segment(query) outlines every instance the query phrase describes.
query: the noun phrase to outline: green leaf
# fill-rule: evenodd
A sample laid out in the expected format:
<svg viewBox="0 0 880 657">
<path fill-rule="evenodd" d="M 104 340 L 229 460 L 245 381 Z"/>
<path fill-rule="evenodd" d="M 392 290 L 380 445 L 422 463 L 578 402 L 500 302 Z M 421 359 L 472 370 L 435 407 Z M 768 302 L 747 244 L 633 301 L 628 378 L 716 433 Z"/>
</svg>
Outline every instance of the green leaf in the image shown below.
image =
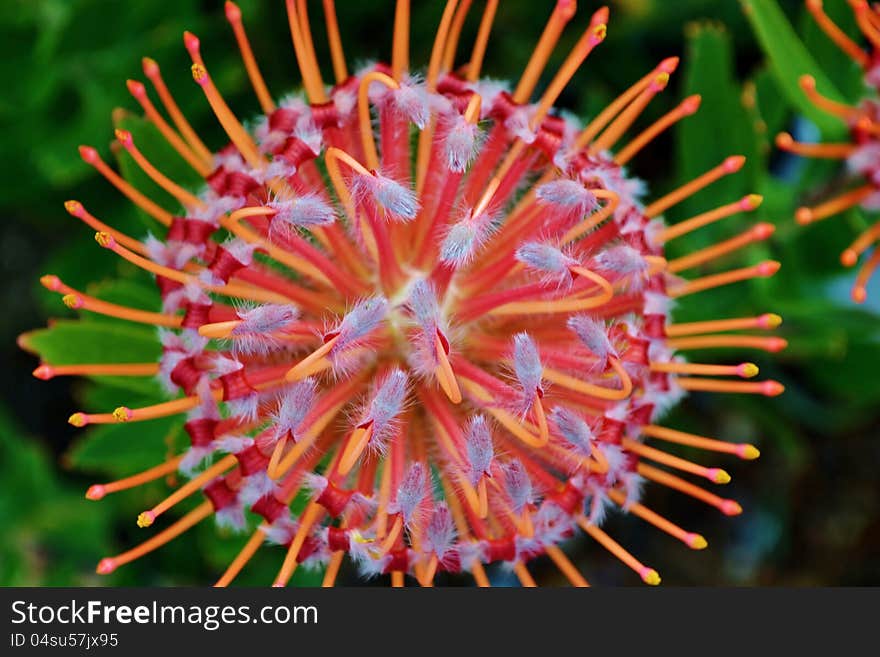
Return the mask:
<svg viewBox="0 0 880 657">
<path fill-rule="evenodd" d="M 744 11 L 764 51 L 768 56 L 771 68 L 781 89 L 791 104 L 818 126 L 827 139 L 838 137 L 844 133 L 844 126 L 839 120 L 815 108 L 799 87 L 798 80 L 804 74 L 812 75 L 816 79 L 817 88 L 822 94 L 836 100 L 844 101 L 843 95 L 826 75 L 799 38 L 775 0 L 740 0 Z"/>
<path fill-rule="evenodd" d="M 22 346 L 37 353 L 46 362 L 59 365 L 82 363 L 156 362 L 161 354 L 161 346 L 152 328 L 130 323 L 65 320 L 58 320 L 50 328 L 35 330 L 21 337 Z"/>
</svg>

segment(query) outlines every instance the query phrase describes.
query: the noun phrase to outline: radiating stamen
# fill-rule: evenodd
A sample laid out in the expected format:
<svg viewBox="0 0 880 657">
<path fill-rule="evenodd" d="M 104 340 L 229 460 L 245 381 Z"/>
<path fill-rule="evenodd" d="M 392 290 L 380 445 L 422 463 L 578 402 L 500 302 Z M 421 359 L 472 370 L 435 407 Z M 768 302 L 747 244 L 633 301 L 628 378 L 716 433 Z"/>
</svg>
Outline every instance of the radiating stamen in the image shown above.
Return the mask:
<svg viewBox="0 0 880 657">
<path fill-rule="evenodd" d="M 880 236 L 880 222 L 878 222 L 861 233 L 853 243 L 841 253 L 841 261 L 844 266 L 850 267 L 855 265 L 860 255 L 864 253 Z"/>
<path fill-rule="evenodd" d="M 653 218 L 685 199 L 695 194 L 722 177 L 739 171 L 745 162 L 745 156 L 729 156 L 721 164 L 702 175 L 676 189 L 647 206 L 644 211 L 646 217 Z"/>
<path fill-rule="evenodd" d="M 822 30 L 838 47 L 842 51 L 864 68 L 868 66 L 870 62 L 870 57 L 832 21 L 824 11 L 822 0 L 806 0 L 806 6 L 808 10 L 812 15 L 817 24 Z"/>
<path fill-rule="evenodd" d="M 630 105 L 626 107 L 608 127 L 593 143 L 589 150 L 592 155 L 612 148 L 623 135 L 635 122 L 656 94 L 664 90 L 669 82 L 669 75 L 665 73 L 660 73 L 654 79 L 636 98 Z"/>
<path fill-rule="evenodd" d="M 341 84 L 349 77 L 342 45 L 342 41 L 340 36 L 335 5 L 335 0 L 323 0 L 323 4 L 327 34 L 330 50 L 334 74 L 337 84 Z"/>
<path fill-rule="evenodd" d="M 457 8 L 450 28 L 443 55 L 442 68 L 445 72 L 453 69 L 454 65 L 456 52 L 463 27 L 473 0 L 461 0 Z"/>
<path fill-rule="evenodd" d="M 534 588 L 538 586 L 523 562 L 518 560 L 514 564 L 513 569 L 522 586 L 528 588 Z"/>
<path fill-rule="evenodd" d="M 650 447 L 629 438 L 622 438 L 621 446 L 628 451 L 661 464 L 705 478 L 717 484 L 728 484 L 731 479 L 727 472 L 718 468 L 702 466 L 655 448 Z"/>
<path fill-rule="evenodd" d="M 166 140 L 195 171 L 204 177 L 211 173 L 211 168 L 178 134 L 166 121 L 161 115 L 150 100 L 144 86 L 141 82 L 133 80 L 127 80 L 127 89 L 143 108 L 146 118 L 155 125 Z"/>
<path fill-rule="evenodd" d="M 873 23 L 871 19 L 872 10 L 865 0 L 857 0 L 851 3 L 854 10 L 857 23 L 864 36 L 869 40 L 871 44 L 875 49 L 880 48 L 880 31 Z"/>
<path fill-rule="evenodd" d="M 779 269 L 781 265 L 776 261 L 765 261 L 757 265 L 703 277 L 690 281 L 669 290 L 668 295 L 672 298 L 677 298 L 709 289 L 754 278 L 765 278 L 774 275 Z"/>
<path fill-rule="evenodd" d="M 848 158 L 858 149 L 858 145 L 850 142 L 836 143 L 819 143 L 815 144 L 796 142 L 790 134 L 784 132 L 778 134 L 775 140 L 775 144 L 779 149 L 805 157 L 844 160 Z"/>
<path fill-rule="evenodd" d="M 862 303 L 867 299 L 866 286 L 869 279 L 880 264 L 880 249 L 876 249 L 868 260 L 863 265 L 857 275 L 855 284 L 852 291 L 852 299 L 858 303 Z"/>
<path fill-rule="evenodd" d="M 614 556 L 638 574 L 645 583 L 654 586 L 659 584 L 661 580 L 657 571 L 644 565 L 609 536 L 605 532 L 594 525 L 589 523 L 588 519 L 583 516 L 578 516 L 576 519 L 577 524 L 588 534 Z"/>
<path fill-rule="evenodd" d="M 761 316 L 707 321 L 676 324 L 670 324 L 666 326 L 666 333 L 668 337 L 686 336 L 713 332 L 755 328 L 768 329 L 774 329 L 782 324 L 782 319 L 778 314 L 766 313 Z"/>
<path fill-rule="evenodd" d="M 198 136 L 184 116 L 168 90 L 162 78 L 158 64 L 150 58 L 143 58 L 142 62 L 144 74 L 151 81 L 159 96 L 162 103 L 178 130 L 189 145 L 206 166 L 211 167 L 213 163 L 213 155 Z"/>
<path fill-rule="evenodd" d="M 809 75 L 802 75 L 798 81 L 801 88 L 813 104 L 818 108 L 825 112 L 838 117 L 846 121 L 850 121 L 858 117 L 861 111 L 859 108 L 836 101 L 830 99 L 822 95 L 817 91 L 815 78 Z"/>
<path fill-rule="evenodd" d="M 620 201 L 619 195 L 612 191 L 597 189 L 587 190 L 598 199 L 605 199 L 607 202 L 602 207 L 567 231 L 560 240 L 561 244 L 567 244 L 574 241 L 594 228 L 598 226 L 615 213 Z"/>
<path fill-rule="evenodd" d="M 658 439 L 704 450 L 734 454 L 745 460 L 753 460 L 760 456 L 760 451 L 751 444 L 741 443 L 730 443 L 683 432 L 656 425 L 645 425 L 640 429 L 643 435 Z"/>
<path fill-rule="evenodd" d="M 299 527 L 288 550 L 281 568 L 273 583 L 273 587 L 285 587 L 296 570 L 299 552 L 314 524 L 325 511 L 322 506 L 312 500 L 303 512 L 299 520 Z"/>
<path fill-rule="evenodd" d="M 95 168 L 98 172 L 131 201 L 145 212 L 166 226 L 170 226 L 172 219 L 172 215 L 136 189 L 110 168 L 100 157 L 94 148 L 86 146 L 79 146 L 79 152 L 83 160 Z"/>
<path fill-rule="evenodd" d="M 528 102 L 541 75 L 566 25 L 574 16 L 576 9 L 576 2 L 572 0 L 557 0 L 556 5 L 534 50 L 512 96 L 515 102 L 521 104 Z"/>
<path fill-rule="evenodd" d="M 340 459 L 338 467 L 338 471 L 341 476 L 345 476 L 353 467 L 368 446 L 373 434 L 373 424 L 371 420 L 364 426 L 357 426 L 351 434 Z"/>
<path fill-rule="evenodd" d="M 33 375 L 42 380 L 49 380 L 57 376 L 71 375 L 76 376 L 121 376 L 126 377 L 155 376 L 159 371 L 159 363 L 109 363 L 65 365 L 51 365 L 43 363 L 33 371 Z"/>
<path fill-rule="evenodd" d="M 650 362 L 651 371 L 683 374 L 713 376 L 737 376 L 743 378 L 752 378 L 758 374 L 758 367 L 752 363 L 744 363 L 737 365 L 722 365 L 700 364 L 685 362 L 670 361 L 666 362 Z"/>
<path fill-rule="evenodd" d="M 342 549 L 332 554 L 326 567 L 322 583 L 322 587 L 325 588 L 334 587 L 341 565 L 346 553 Z"/>
<path fill-rule="evenodd" d="M 229 565 L 223 574 L 214 585 L 216 587 L 227 587 L 250 560 L 265 540 L 265 532 L 258 528 L 251 536 L 242 549 Z"/>
<path fill-rule="evenodd" d="M 232 112 L 213 83 L 204 65 L 199 63 L 194 63 L 191 68 L 194 81 L 201 87 L 216 117 L 231 140 L 250 166 L 259 170 L 265 166 L 265 162 L 256 145 L 251 137 Z M 194 54 L 192 59 L 198 58 Z"/>
<path fill-rule="evenodd" d="M 719 509 L 726 515 L 730 516 L 739 515 L 742 511 L 742 507 L 734 500 L 722 498 L 687 481 L 665 471 L 639 462 L 636 472 L 646 478 L 669 488 L 674 489 Z"/>
<path fill-rule="evenodd" d="M 296 0 L 286 0 L 289 27 L 298 65 L 303 79 L 303 86 L 311 104 L 322 104 L 327 102 L 327 98 L 317 63 L 313 51 L 309 49 L 303 30 L 303 19 L 299 18 Z M 303 17 L 306 21 L 308 17 Z"/>
<path fill-rule="evenodd" d="M 362 77 L 359 84 L 358 97 L 358 113 L 362 146 L 364 150 L 364 156 L 366 167 L 371 170 L 378 170 L 380 166 L 379 156 L 376 147 L 370 112 L 370 103 L 369 99 L 370 85 L 375 82 L 380 83 L 391 90 L 399 90 L 399 85 L 394 78 L 377 71 L 372 71 Z"/>
<path fill-rule="evenodd" d="M 117 129 L 115 135 L 117 140 L 129 154 L 139 167 L 159 186 L 174 197 L 184 206 L 192 210 L 205 210 L 207 206 L 202 200 L 175 183 L 153 166 L 134 144 L 131 133 L 125 130 Z"/>
<path fill-rule="evenodd" d="M 784 386 L 776 381 L 770 380 L 755 382 L 725 381 L 721 380 L 692 378 L 681 378 L 677 378 L 677 383 L 681 388 L 691 391 L 700 391 L 734 393 L 741 393 L 760 394 L 766 396 L 777 396 L 784 391 Z"/>
<path fill-rule="evenodd" d="M 775 225 L 768 223 L 762 222 L 734 237 L 675 259 L 668 263 L 667 270 L 671 273 L 675 273 L 710 262 L 756 242 L 768 239 L 775 231 Z"/>
<path fill-rule="evenodd" d="M 663 116 L 637 136 L 616 154 L 614 160 L 617 165 L 624 166 L 639 152 L 665 130 L 684 118 L 694 114 L 699 108 L 701 101 L 701 95 L 693 95 L 686 98 L 674 109 Z"/>
<path fill-rule="evenodd" d="M 393 35 L 392 60 L 392 74 L 395 80 L 401 80 L 403 76 L 409 69 L 410 4 L 410 0 L 397 0 L 395 11 Z"/>
<path fill-rule="evenodd" d="M 240 9 L 233 1 L 227 0 L 225 4 L 225 10 L 226 16 L 232 28 L 249 78 L 264 114 L 268 115 L 275 110 L 275 106 L 258 66 L 242 22 Z"/>
<path fill-rule="evenodd" d="M 190 480 L 161 502 L 138 516 L 137 523 L 140 528 L 150 527 L 160 515 L 197 491 L 216 477 L 233 467 L 237 462 L 237 458 L 230 454 L 225 457 Z"/>
<path fill-rule="evenodd" d="M 173 458 L 166 462 L 134 475 L 108 483 L 91 485 L 84 496 L 90 500 L 100 500 L 108 494 L 137 487 L 170 474 L 176 471 L 183 457 L 182 455 Z"/>
<path fill-rule="evenodd" d="M 668 347 L 674 350 L 680 350 L 726 348 L 754 348 L 776 353 L 786 348 L 788 343 L 785 339 L 774 336 L 769 337 L 744 335 L 704 335 L 704 336 L 669 339 L 666 343 Z"/>
<path fill-rule="evenodd" d="M 638 502 L 627 503 L 626 494 L 619 490 L 608 490 L 608 497 L 621 507 L 646 521 L 659 529 L 683 542 L 692 549 L 701 550 L 707 548 L 708 544 L 702 535 L 686 531 L 677 525 Z"/>
<path fill-rule="evenodd" d="M 796 221 L 801 225 L 805 225 L 833 216 L 859 204 L 876 191 L 874 184 L 865 184 L 812 208 L 805 207 L 799 208 L 795 214 Z"/>
<path fill-rule="evenodd" d="M 470 82 L 474 82 L 479 79 L 486 50 L 490 34 L 498 6 L 499 0 L 487 0 L 472 50 L 470 59 L 466 73 L 466 79 Z"/>
<path fill-rule="evenodd" d="M 663 60 L 653 71 L 647 74 L 605 107 L 584 129 L 575 140 L 575 149 L 580 150 L 589 145 L 592 141 L 611 121 L 621 111 L 627 106 L 655 79 L 658 74 L 663 73 L 670 75 L 675 71 L 679 62 L 679 57 L 672 57 Z"/>
<path fill-rule="evenodd" d="M 751 211 L 759 207 L 763 201 L 763 197 L 756 194 L 749 194 L 736 202 L 725 205 L 713 210 L 708 211 L 664 229 L 657 238 L 666 242 L 725 218 L 729 217 L 740 212 Z"/>
<path fill-rule="evenodd" d="M 435 352 L 438 363 L 438 365 L 435 371 L 435 375 L 441 388 L 449 399 L 454 404 L 459 404 L 462 400 L 461 393 L 455 375 L 454 371 L 449 361 L 448 354 L 448 348 L 438 333 L 435 339 Z"/>
<path fill-rule="evenodd" d="M 110 227 L 96 218 L 87 211 L 79 201 L 69 200 L 64 203 L 65 210 L 71 215 L 80 219 L 90 227 L 96 231 L 109 233 L 124 246 L 139 254 L 144 255 L 148 253 L 146 246 L 141 242 L 130 237 Z"/>
<path fill-rule="evenodd" d="M 548 381 L 565 388 L 600 399 L 617 400 L 627 399 L 632 394 L 633 388 L 633 383 L 630 376 L 617 358 L 609 358 L 608 363 L 617 374 L 621 383 L 620 390 L 593 384 L 550 368 L 544 368 L 543 375 Z"/>
<path fill-rule="evenodd" d="M 120 566 L 135 560 L 166 544 L 206 518 L 213 514 L 214 510 L 211 503 L 206 501 L 188 513 L 172 525 L 155 536 L 136 547 L 119 555 L 102 559 L 95 570 L 99 574 L 107 574 L 111 573 Z"/>
</svg>

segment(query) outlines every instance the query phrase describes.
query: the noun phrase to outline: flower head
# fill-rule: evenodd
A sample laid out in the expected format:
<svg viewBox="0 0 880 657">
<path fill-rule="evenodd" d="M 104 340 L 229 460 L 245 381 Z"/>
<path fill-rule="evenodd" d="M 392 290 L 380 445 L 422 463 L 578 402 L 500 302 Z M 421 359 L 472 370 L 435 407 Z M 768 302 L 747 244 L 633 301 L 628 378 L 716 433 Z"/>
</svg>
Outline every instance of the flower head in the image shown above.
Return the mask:
<svg viewBox="0 0 880 657">
<path fill-rule="evenodd" d="M 773 352 L 785 346 L 780 338 L 732 333 L 775 328 L 774 314 L 675 325 L 668 316 L 672 301 L 776 271 L 772 262 L 685 280 L 680 274 L 770 235 L 766 229 L 667 262 L 663 251 L 668 240 L 757 205 L 758 197 L 737 201 L 666 228 L 661 213 L 743 165 L 738 156 L 646 205 L 635 192 L 644 188 L 623 167 L 663 129 L 696 110 L 695 96 L 626 142 L 643 109 L 666 86 L 678 60 L 663 60 L 581 130 L 553 111 L 555 100 L 606 34 L 607 8 L 598 10 L 543 94 L 535 97 L 536 84 L 575 7 L 571 0 L 559 0 L 526 69 L 511 93 L 479 76 L 496 2 L 487 3 L 474 49 L 458 69 L 456 46 L 470 3 L 447 2 L 424 77 L 411 76 L 407 50 L 409 2 L 399 2 L 391 62 L 348 74 L 332 0 L 324 3 L 336 85 L 328 88 L 316 63 L 304 2 L 287 1 L 287 12 L 307 100 L 274 101 L 253 57 L 237 6 L 227 2 L 227 13 L 264 115 L 248 131 L 215 87 L 194 35 L 184 35 L 194 79 L 230 141 L 214 153 L 183 118 L 151 59 L 143 67 L 171 121 L 160 112 L 141 83 L 128 85 L 148 118 L 206 183 L 201 190 L 184 190 L 150 163 L 126 132 L 118 138 L 144 172 L 181 204 L 179 214 L 169 214 L 110 169 L 91 147 L 82 156 L 164 230 L 164 239 L 144 242 L 113 229 L 74 201 L 66 209 L 95 230 L 101 247 L 154 275 L 164 303 L 159 311 L 115 305 L 74 290 L 53 276 L 42 281 L 71 307 L 161 328 L 163 354 L 159 363 L 40 365 L 35 375 L 90 374 L 157 376 L 178 395 L 158 405 L 70 416 L 74 426 L 180 417 L 191 444 L 187 452 L 147 471 L 89 489 L 90 500 L 158 478 L 185 465 L 190 480 L 137 518 L 143 528 L 165 520 L 164 513 L 189 496 L 204 495 L 204 502 L 141 545 L 100 562 L 102 574 L 149 553 L 212 514 L 252 535 L 218 583 L 229 584 L 263 543 L 281 544 L 285 557 L 274 584 L 284 586 L 300 563 L 326 563 L 325 583 L 332 583 L 346 554 L 364 574 L 390 573 L 398 585 L 407 573 L 426 585 L 441 571 L 467 572 L 485 585 L 487 564 L 504 561 L 529 585 L 528 560 L 546 552 L 576 585 L 586 583 L 557 545 L 580 528 L 654 585 L 660 577 L 599 528 L 605 508 L 621 508 L 698 550 L 707 543 L 641 504 L 644 480 L 679 490 L 732 516 L 740 506 L 654 465 L 658 463 L 719 484 L 730 480 L 725 471 L 682 459 L 660 449 L 671 442 L 754 459 L 755 448 L 684 433 L 659 424 L 663 412 L 689 390 L 776 395 L 780 384 L 735 380 L 756 375 L 754 365 L 690 364 L 677 351 L 748 346 Z M 309 498 L 301 514 L 289 507 L 298 494 Z"/>
<path fill-rule="evenodd" d="M 841 30 L 824 11 L 822 0 L 806 0 L 806 6 L 816 22 L 829 38 L 864 71 L 865 88 L 868 92 L 857 105 L 849 105 L 823 96 L 812 76 L 804 74 L 799 81 L 801 89 L 818 109 L 839 118 L 848 128 L 850 140 L 840 143 L 811 144 L 796 142 L 788 132 L 777 135 L 776 143 L 779 148 L 802 156 L 844 161 L 852 178 L 861 178 L 861 183 L 834 197 L 812 207 L 800 207 L 795 216 L 798 223 L 805 225 L 825 219 L 857 206 L 873 212 L 880 209 L 880 100 L 876 94 L 880 89 L 880 9 L 864 0 L 849 0 L 859 29 L 867 42 L 867 51 Z M 873 247 L 873 251 L 858 271 L 851 296 L 858 303 L 864 302 L 867 296 L 866 286 L 872 274 L 880 264 L 880 250 L 875 247 L 880 234 L 880 221 L 861 233 L 841 254 L 841 263 L 848 267 L 856 265 L 860 257 Z"/>
</svg>

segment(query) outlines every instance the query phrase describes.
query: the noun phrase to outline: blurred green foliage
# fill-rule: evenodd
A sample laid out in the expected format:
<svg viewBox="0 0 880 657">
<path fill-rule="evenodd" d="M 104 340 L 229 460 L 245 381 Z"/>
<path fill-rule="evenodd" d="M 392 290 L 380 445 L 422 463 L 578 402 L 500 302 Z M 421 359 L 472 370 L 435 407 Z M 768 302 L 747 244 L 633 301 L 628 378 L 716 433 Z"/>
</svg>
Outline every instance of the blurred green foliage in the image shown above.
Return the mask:
<svg viewBox="0 0 880 657">
<path fill-rule="evenodd" d="M 834 163 L 804 162 L 772 152 L 775 132 L 795 126 L 816 138 L 839 138 L 843 127 L 811 107 L 797 88 L 797 76 L 809 71 L 825 94 L 853 102 L 862 92 L 859 71 L 815 28 L 798 0 L 675 0 L 612 0 L 609 37 L 565 91 L 560 105 L 588 117 L 668 55 L 682 55 L 682 64 L 669 90 L 648 107 L 643 125 L 669 110 L 685 95 L 702 94 L 702 110 L 653 143 L 631 166 L 658 193 L 671 189 L 736 153 L 749 156 L 745 169 L 672 209 L 673 222 L 756 191 L 765 197 L 756 219 L 778 226 L 774 240 L 748 251 L 747 260 L 780 259 L 784 268 L 774 279 L 702 293 L 676 310 L 677 321 L 779 312 L 791 348 L 775 357 L 757 355 L 763 374 L 787 385 L 785 396 L 773 399 L 695 394 L 673 412 L 672 427 L 760 445 L 763 455 L 757 462 L 728 464 L 735 477 L 729 494 L 743 503 L 745 515 L 730 520 L 656 487 L 647 494 L 649 505 L 709 539 L 712 549 L 694 554 L 633 518 L 612 518 L 612 532 L 662 572 L 667 584 L 880 584 L 880 499 L 874 472 L 880 456 L 880 292 L 862 309 L 847 297 L 851 273 L 842 271 L 836 257 L 866 219 L 858 210 L 805 230 L 792 222 L 793 208 L 841 183 Z M 153 226 L 78 159 L 76 145 L 91 143 L 111 162 L 112 110 L 116 124 L 134 133 L 136 142 L 161 169 L 184 179 L 190 173 L 143 119 L 125 89 L 125 78 L 142 79 L 140 56 L 154 57 L 183 110 L 210 145 L 223 143 L 205 100 L 193 87 L 180 37 L 185 28 L 197 33 L 214 79 L 240 117 L 257 113 L 220 1 L 8 0 L 0 5 L 1 73 L 5 92 L 0 101 L 0 192 L 3 281 L 4 406 L 0 408 L 0 584 L 200 584 L 212 582 L 245 541 L 205 523 L 158 552 L 102 579 L 92 573 L 97 560 L 143 540 L 133 519 L 173 482 L 159 482 L 93 503 L 81 498 L 89 482 L 122 477 L 154 464 L 183 442 L 180 418 L 73 431 L 64 421 L 73 408 L 102 409 L 153 403 L 162 397 L 155 383 L 108 377 L 85 381 L 34 382 L 29 373 L 37 359 L 17 349 L 18 344 L 54 363 L 152 360 L 159 351 L 153 331 L 85 313 L 81 322 L 35 283 L 40 273 L 56 273 L 71 285 L 114 302 L 156 309 L 159 296 L 146 275 L 95 248 L 91 232 L 67 216 L 60 203 L 77 197 L 96 215 L 137 236 Z M 502 79 L 521 71 L 553 3 L 505 0 L 498 13 L 483 71 Z M 282 2 L 240 2 L 262 71 L 278 96 L 298 83 Z M 392 0 L 376 4 L 338 0 L 340 25 L 350 63 L 388 57 Z M 594 545 L 576 540 L 572 557 L 595 583 L 631 583 L 628 573 Z M 414 3 L 412 61 L 427 62 L 441 3 Z M 674 242 L 672 257 L 744 231 L 756 218 L 737 216 Z M 239 578 L 243 584 L 268 584 L 283 557 L 279 550 L 265 549 Z M 554 70 L 596 6 L 583 0 L 580 12 L 547 69 Z M 117 159 L 123 173 L 148 194 L 156 189 L 125 156 Z M 846 2 L 827 0 L 828 12 L 854 34 Z M 733 363 L 757 357 L 728 351 L 704 355 Z M 554 570 L 538 563 L 539 578 L 554 583 Z M 322 29 L 315 29 L 317 48 L 328 63 Z M 467 45 L 477 29 L 472 19 L 461 40 Z M 297 573 L 299 584 L 316 583 L 316 574 Z M 313 25 L 319 21 L 321 3 L 311 2 Z"/>
</svg>

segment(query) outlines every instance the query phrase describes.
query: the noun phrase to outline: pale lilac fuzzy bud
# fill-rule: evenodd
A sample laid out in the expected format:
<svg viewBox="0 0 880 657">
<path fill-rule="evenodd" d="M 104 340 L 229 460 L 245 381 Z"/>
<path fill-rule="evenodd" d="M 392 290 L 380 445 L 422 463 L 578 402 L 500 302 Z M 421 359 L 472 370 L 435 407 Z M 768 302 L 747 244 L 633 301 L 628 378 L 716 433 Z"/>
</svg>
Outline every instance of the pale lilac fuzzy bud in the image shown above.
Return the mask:
<svg viewBox="0 0 880 657">
<path fill-rule="evenodd" d="M 384 208 L 386 214 L 395 220 L 403 222 L 408 222 L 415 218 L 420 208 L 419 202 L 415 193 L 411 188 L 392 179 L 377 173 L 372 175 L 359 175 L 355 177 L 354 193 L 365 192 L 371 196 L 378 205 Z"/>
<path fill-rule="evenodd" d="M 452 516 L 446 504 L 441 502 L 435 508 L 430 521 L 426 528 L 425 533 L 429 549 L 435 553 L 440 560 L 453 546 L 456 539 L 456 531 Z"/>
<path fill-rule="evenodd" d="M 505 488 L 511 500 L 511 504 L 514 512 L 519 513 L 531 502 L 533 493 L 531 481 L 527 473 L 525 468 L 519 460 L 513 460 L 506 464 L 504 470 Z"/>
<path fill-rule="evenodd" d="M 426 280 L 422 279 L 414 283 L 410 291 L 408 305 L 416 322 L 425 333 L 432 336 L 439 327 L 440 310 L 435 290 L 432 284 Z"/>
<path fill-rule="evenodd" d="M 388 310 L 388 301 L 383 297 L 371 297 L 360 301 L 347 313 L 334 330 L 330 332 L 329 336 L 338 338 L 334 351 L 341 351 L 355 344 L 375 330 L 386 317 Z"/>
<path fill-rule="evenodd" d="M 368 412 L 363 422 L 372 421 L 373 425 L 373 435 L 375 439 L 381 439 L 386 435 L 397 415 L 401 412 L 408 390 L 409 377 L 403 370 L 393 369 L 380 384 L 369 406 Z"/>
<path fill-rule="evenodd" d="M 568 328 L 573 331 L 588 350 L 596 356 L 603 369 L 609 357 L 617 357 L 617 353 L 609 338 L 605 324 L 586 315 L 577 315 L 569 318 L 567 322 Z"/>
<path fill-rule="evenodd" d="M 427 472 L 425 466 L 419 461 L 415 461 L 410 467 L 398 488 L 395 509 L 401 515 L 406 526 L 410 528 L 417 516 L 419 508 L 426 495 Z"/>
<path fill-rule="evenodd" d="M 550 413 L 550 419 L 556 427 L 558 434 L 583 455 L 590 454 L 590 448 L 593 437 L 593 433 L 589 426 L 579 415 L 568 409 L 557 405 Z"/>
<path fill-rule="evenodd" d="M 621 245 L 607 249 L 596 256 L 595 261 L 600 269 L 613 272 L 622 276 L 645 271 L 648 266 L 646 261 L 639 251 L 629 246 Z"/>
<path fill-rule="evenodd" d="M 393 92 L 393 101 L 396 108 L 422 131 L 427 125 L 431 116 L 428 93 L 424 85 L 417 80 L 411 79 L 401 84 L 399 88 Z"/>
<path fill-rule="evenodd" d="M 277 214 L 273 217 L 273 224 L 279 223 L 285 226 L 296 227 L 309 227 L 326 225 L 334 222 L 336 218 L 335 210 L 320 197 L 312 194 L 299 196 L 291 200 L 272 200 L 268 205 L 277 210 Z"/>
<path fill-rule="evenodd" d="M 478 126 L 466 120 L 464 116 L 457 114 L 450 122 L 444 138 L 444 149 L 449 170 L 456 173 L 463 173 L 475 157 L 477 149 L 479 130 Z"/>
<path fill-rule="evenodd" d="M 470 479 L 472 484 L 476 485 L 483 475 L 489 474 L 494 454 L 494 449 L 490 429 L 483 416 L 478 415 L 471 420 L 465 436 L 467 456 L 470 469 Z"/>
<path fill-rule="evenodd" d="M 541 391 L 541 385 L 543 369 L 537 346 L 530 336 L 525 332 L 514 335 L 513 360 L 514 370 L 522 391 L 528 404 L 530 405 L 536 391 Z"/>
<path fill-rule="evenodd" d="M 548 244 L 537 242 L 526 242 L 516 250 L 515 257 L 526 266 L 550 275 L 555 279 L 562 281 L 570 282 L 572 278 L 570 268 L 578 264 L 576 260 L 567 255 L 557 248 Z"/>
<path fill-rule="evenodd" d="M 464 218 L 452 226 L 446 236 L 441 246 L 440 259 L 455 266 L 460 266 L 469 263 L 491 234 L 492 223 L 487 213 L 482 213 L 473 218 L 469 210 Z"/>
<path fill-rule="evenodd" d="M 295 441 L 297 437 L 296 430 L 314 405 L 317 393 L 317 381 L 311 376 L 288 387 L 281 393 L 277 409 L 272 418 L 276 438 L 280 438 L 289 431 Z"/>
<path fill-rule="evenodd" d="M 231 335 L 238 336 L 279 332 L 298 319 L 300 310 L 294 306 L 286 304 L 264 304 L 249 308 L 239 309 L 236 314 L 242 322 L 231 330 Z"/>
<path fill-rule="evenodd" d="M 572 210 L 584 215 L 592 213 L 598 205 L 596 197 L 580 182 L 568 179 L 560 179 L 543 184 L 536 189 L 536 197 L 544 203 Z"/>
</svg>

